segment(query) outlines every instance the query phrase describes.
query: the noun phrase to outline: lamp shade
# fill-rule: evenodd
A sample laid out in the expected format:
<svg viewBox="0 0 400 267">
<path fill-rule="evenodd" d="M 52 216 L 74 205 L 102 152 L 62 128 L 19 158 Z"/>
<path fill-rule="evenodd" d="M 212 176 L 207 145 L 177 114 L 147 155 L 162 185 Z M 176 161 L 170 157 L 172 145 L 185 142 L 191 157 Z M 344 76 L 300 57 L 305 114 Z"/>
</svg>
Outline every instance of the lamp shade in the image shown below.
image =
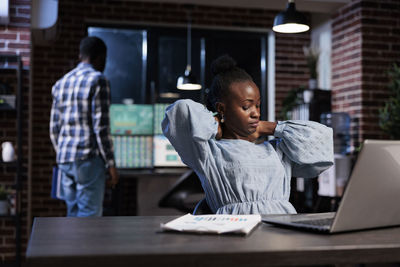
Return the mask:
<svg viewBox="0 0 400 267">
<path fill-rule="evenodd" d="M 308 26 L 307 21 L 304 15 L 296 10 L 294 0 L 289 0 L 285 11 L 281 12 L 275 17 L 273 27 L 273 31 L 281 33 L 298 33 L 308 31 L 310 27 Z"/>
<path fill-rule="evenodd" d="M 188 65 L 183 76 L 178 77 L 177 82 L 177 88 L 181 90 L 200 90 L 202 87 L 197 81 L 194 75 L 192 74 L 190 65 Z"/>
</svg>

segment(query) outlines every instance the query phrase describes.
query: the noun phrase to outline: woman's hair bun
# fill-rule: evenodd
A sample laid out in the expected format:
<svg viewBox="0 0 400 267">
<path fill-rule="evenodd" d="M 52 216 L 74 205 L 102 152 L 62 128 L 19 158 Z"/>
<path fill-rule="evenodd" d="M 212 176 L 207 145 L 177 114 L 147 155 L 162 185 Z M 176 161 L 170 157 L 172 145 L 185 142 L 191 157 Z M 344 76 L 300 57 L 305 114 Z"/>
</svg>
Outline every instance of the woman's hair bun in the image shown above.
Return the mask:
<svg viewBox="0 0 400 267">
<path fill-rule="evenodd" d="M 231 70 L 235 68 L 237 64 L 235 60 L 231 57 L 228 55 L 222 55 L 214 61 L 212 62 L 211 66 L 211 70 L 214 76 Z"/>
</svg>

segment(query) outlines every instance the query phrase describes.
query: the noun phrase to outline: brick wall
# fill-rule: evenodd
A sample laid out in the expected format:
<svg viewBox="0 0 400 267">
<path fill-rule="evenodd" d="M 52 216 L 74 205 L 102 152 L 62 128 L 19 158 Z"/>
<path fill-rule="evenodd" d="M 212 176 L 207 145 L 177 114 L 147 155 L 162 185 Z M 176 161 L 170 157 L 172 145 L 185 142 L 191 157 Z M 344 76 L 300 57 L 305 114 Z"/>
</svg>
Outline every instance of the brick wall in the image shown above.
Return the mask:
<svg viewBox="0 0 400 267">
<path fill-rule="evenodd" d="M 10 0 L 9 6 L 9 10 L 10 22 L 8 25 L 0 25 L 0 54 L 21 54 L 24 66 L 28 67 L 30 59 L 30 14 L 31 0 Z"/>
<path fill-rule="evenodd" d="M 27 222 L 26 218 L 27 210 L 27 172 L 28 160 L 27 156 L 28 152 L 28 114 L 29 80 L 30 48 L 30 12 L 31 4 L 30 0 L 10 0 L 10 23 L 7 25 L 0 25 L 0 55 L 9 54 L 13 55 L 18 54 L 22 56 L 24 70 L 22 74 L 23 78 L 23 127 L 23 155 L 22 162 L 23 166 L 22 177 L 21 208 L 22 219 L 21 223 L 22 227 L 22 251 L 25 250 L 27 239 Z M 15 221 L 10 218 L 0 218 L 0 264 L 10 262 L 15 260 Z M 0 111 L 0 143 L 7 141 L 11 141 L 14 145 L 16 151 L 17 135 L 16 111 L 6 111 Z M 7 68 L 0 67 L 0 82 L 8 84 L 13 94 L 17 94 L 17 73 L 14 64 L 9 64 Z M 0 166 L 0 184 L 4 184 L 11 189 L 15 183 L 16 171 L 16 167 L 12 163 Z"/>
<path fill-rule="evenodd" d="M 387 138 L 379 128 L 378 121 L 379 108 L 383 106 L 388 94 L 387 86 L 388 82 L 387 70 L 394 61 L 400 62 L 400 2 L 395 0 L 380 1 L 376 0 L 364 1 L 354 0 L 346 6 L 339 10 L 333 18 L 332 57 L 332 79 L 333 111 L 348 112 L 352 118 L 352 128 L 353 142 L 356 147 L 366 138 L 373 138 L 378 139 Z"/>
<path fill-rule="evenodd" d="M 26 233 L 26 228 L 27 222 L 26 218 L 27 210 L 27 170 L 28 158 L 26 157 L 28 149 L 28 104 L 29 81 L 28 79 L 29 75 L 27 69 L 23 73 L 23 120 L 22 124 L 23 132 L 23 151 L 22 164 L 23 168 L 22 175 L 21 206 L 21 223 L 22 227 L 21 232 Z M 16 226 L 14 218 L 0 217 L 0 262 L 6 262 L 15 260 L 15 240 Z M 7 141 L 12 142 L 16 153 L 17 149 L 17 124 L 16 120 L 17 114 L 15 110 L 2 110 L 0 113 L 0 143 Z M 16 166 L 15 164 L 4 164 L 0 164 L 0 184 L 4 185 L 11 190 L 15 190 Z M 11 89 L 11 94 L 16 94 L 17 90 L 17 74 L 15 69 L 0 69 L 0 81 L 9 85 Z M 25 244 L 27 239 L 25 234 L 22 239 L 22 243 Z"/>
<path fill-rule="evenodd" d="M 280 115 L 283 98 L 284 99 L 289 91 L 300 86 L 308 87 L 308 81 L 310 77 L 303 52 L 303 46 L 310 46 L 310 36 L 307 34 L 282 34 L 276 33 L 275 54 L 275 60 L 276 90 L 275 95 L 276 107 L 276 119 L 282 119 Z"/>
</svg>

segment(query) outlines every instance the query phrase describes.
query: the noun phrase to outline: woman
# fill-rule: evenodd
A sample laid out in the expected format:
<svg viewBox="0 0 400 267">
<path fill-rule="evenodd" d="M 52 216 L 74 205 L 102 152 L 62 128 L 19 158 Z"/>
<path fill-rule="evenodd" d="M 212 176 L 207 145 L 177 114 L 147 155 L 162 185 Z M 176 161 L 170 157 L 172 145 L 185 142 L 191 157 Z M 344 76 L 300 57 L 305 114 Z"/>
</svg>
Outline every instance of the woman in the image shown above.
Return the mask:
<svg viewBox="0 0 400 267">
<path fill-rule="evenodd" d="M 212 211 L 218 214 L 272 214 L 297 213 L 289 201 L 290 191 L 290 180 L 292 176 L 308 178 L 315 177 L 333 164 L 333 151 L 332 130 L 324 125 L 309 121 L 290 121 L 274 122 L 260 121 L 260 92 L 252 79 L 244 70 L 237 67 L 235 61 L 228 56 L 223 56 L 212 63 L 212 70 L 215 76 L 208 97 L 207 109 L 202 105 L 191 100 L 179 100 L 167 108 L 165 117 L 162 123 L 163 132 L 180 155 L 184 163 L 194 170 L 200 179 L 206 195 L 207 202 Z M 263 141 L 263 137 L 270 135 L 277 137 L 276 142 Z"/>
</svg>

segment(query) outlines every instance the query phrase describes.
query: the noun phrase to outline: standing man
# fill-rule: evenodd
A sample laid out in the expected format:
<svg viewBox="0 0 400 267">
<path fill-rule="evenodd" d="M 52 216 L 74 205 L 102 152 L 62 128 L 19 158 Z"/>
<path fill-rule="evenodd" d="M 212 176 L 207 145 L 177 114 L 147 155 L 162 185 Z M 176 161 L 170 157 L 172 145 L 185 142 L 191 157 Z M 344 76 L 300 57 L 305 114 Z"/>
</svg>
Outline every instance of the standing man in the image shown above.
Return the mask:
<svg viewBox="0 0 400 267">
<path fill-rule="evenodd" d="M 63 197 L 67 206 L 67 216 L 85 217 L 90 216 L 102 216 L 102 211 L 107 169 L 110 175 L 112 187 L 117 184 L 119 178 L 115 166 L 112 142 L 109 127 L 110 90 L 108 81 L 102 73 L 105 67 L 107 49 L 105 43 L 97 37 L 85 37 L 80 44 L 80 64 L 55 83 L 52 89 L 53 101 L 50 120 L 50 137 L 57 155 L 57 163 L 62 175 L 62 187 Z"/>
</svg>

